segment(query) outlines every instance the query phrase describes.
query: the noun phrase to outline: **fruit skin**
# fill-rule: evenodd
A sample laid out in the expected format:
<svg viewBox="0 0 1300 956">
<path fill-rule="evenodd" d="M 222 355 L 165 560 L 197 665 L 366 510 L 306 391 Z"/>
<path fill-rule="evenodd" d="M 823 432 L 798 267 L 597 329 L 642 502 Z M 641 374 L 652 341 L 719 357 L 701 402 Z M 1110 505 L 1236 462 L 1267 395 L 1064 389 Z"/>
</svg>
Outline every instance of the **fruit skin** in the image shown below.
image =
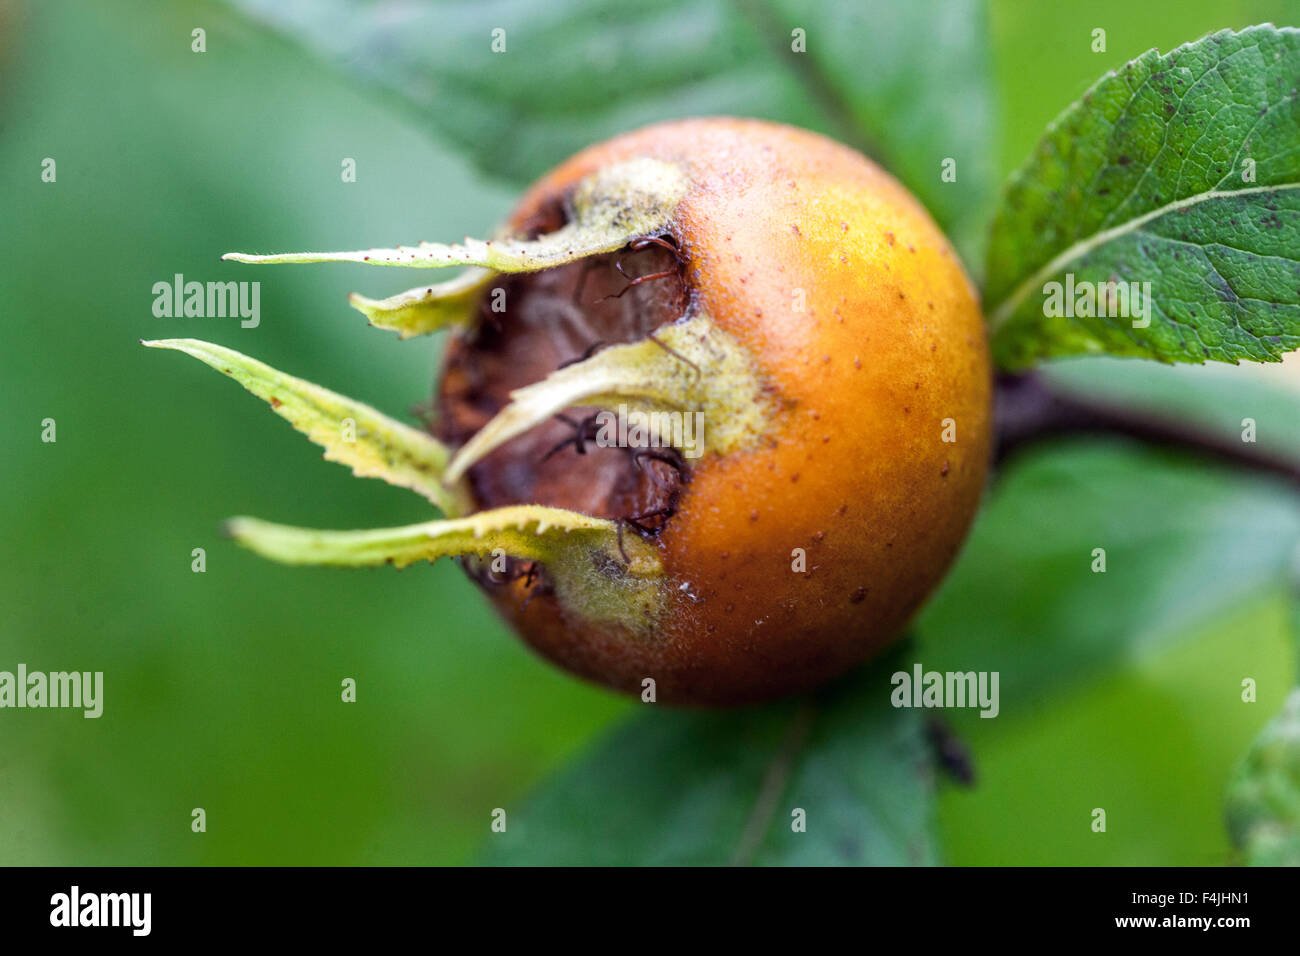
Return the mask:
<svg viewBox="0 0 1300 956">
<path fill-rule="evenodd" d="M 952 247 L 915 198 L 876 165 L 844 146 L 808 131 L 752 120 L 716 118 L 666 123 L 627 134 L 579 153 L 531 187 L 513 214 L 510 225 L 521 229 L 581 178 L 610 163 L 645 156 L 682 162 L 693 182 L 669 229 L 685 258 L 685 275 L 700 308 L 750 350 L 780 407 L 759 447 L 698 460 L 672 519 L 657 539 L 669 581 L 668 608 L 652 634 L 640 635 L 572 619 L 550 594 L 532 596 L 522 580 L 491 590 L 496 605 L 538 652 L 572 672 L 639 695 L 645 678 L 654 678 L 658 702 L 693 705 L 737 705 L 806 689 L 841 673 L 894 640 L 947 570 L 964 537 L 981 497 L 990 450 L 991 370 L 978 298 Z M 794 548 L 806 550 L 806 573 L 792 571 Z M 943 442 L 944 419 L 955 421 L 956 442 Z"/>
</svg>

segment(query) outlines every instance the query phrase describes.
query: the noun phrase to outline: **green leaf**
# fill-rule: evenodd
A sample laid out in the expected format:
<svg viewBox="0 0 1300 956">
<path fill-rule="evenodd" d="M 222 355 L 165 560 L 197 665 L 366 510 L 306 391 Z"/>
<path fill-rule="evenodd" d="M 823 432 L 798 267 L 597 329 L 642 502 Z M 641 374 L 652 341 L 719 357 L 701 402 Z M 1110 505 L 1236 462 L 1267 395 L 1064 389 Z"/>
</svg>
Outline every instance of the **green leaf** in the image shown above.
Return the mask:
<svg viewBox="0 0 1300 956">
<path fill-rule="evenodd" d="M 1051 125 L 1034 154 L 1009 182 L 991 233 L 986 295 L 995 359 L 1003 368 L 1018 368 L 1052 356 L 1100 352 L 1172 362 L 1272 361 L 1300 345 L 1300 79 L 1300 31 L 1266 25 L 1214 34 L 1163 55 L 1154 49 L 1103 78 Z M 1049 315 L 1049 282 L 1082 290 L 1107 283 L 1136 284 L 1144 308 L 1109 309 L 1126 313 L 1105 318 Z"/>
<path fill-rule="evenodd" d="M 822 131 L 873 156 L 918 194 L 971 263 L 975 264 L 994 185 L 993 117 L 987 18 L 983 0 L 948 0 L 914 3 L 771 0 L 679 0 L 637 5 L 611 0 L 571 0 L 449 3 L 253 0 L 228 1 L 387 90 L 464 149 L 485 170 L 516 182 L 526 183 L 580 148 L 630 129 L 666 119 L 715 114 L 754 116 Z M 941 165 L 947 157 L 956 160 L 957 182 L 942 182 Z M 794 52 L 795 30 L 803 30 L 807 52 Z M 505 52 L 492 51 L 497 34 Z"/>
<path fill-rule="evenodd" d="M 539 790 L 519 809 L 507 807 L 507 831 L 491 835 L 483 862 L 499 865 L 723 865 L 932 864 L 938 860 L 933 831 L 933 775 L 919 711 L 890 706 L 890 675 L 902 665 L 896 655 L 813 698 L 757 709 L 711 713 L 670 711 L 646 703 L 649 712 L 631 721 Z M 806 813 L 806 833 L 792 830 L 797 808 Z"/>
<path fill-rule="evenodd" d="M 378 477 L 393 485 L 416 491 L 452 517 L 472 510 L 470 496 L 463 483 L 446 484 L 443 478 L 450 454 L 447 448 L 428 434 L 401 423 L 364 404 L 279 371 L 232 349 L 194 339 L 168 339 L 141 342 L 146 346 L 181 351 L 234 379 L 250 392 L 268 402 L 274 412 L 326 451 L 324 458 L 350 466 L 358 477 Z"/>
<path fill-rule="evenodd" d="M 919 622 L 920 658 L 927 669 L 999 671 L 1003 715 L 1023 715 L 1073 684 L 1124 668 L 1133 655 L 1152 653 L 1192 632 L 1201 620 L 1286 581 L 1292 552 L 1300 535 L 1300 500 L 1285 487 L 1210 466 L 1187 467 L 1185 461 L 1144 447 L 1120 442 L 1079 442 L 1020 460 L 994 487 L 959 561 Z M 1094 572 L 1095 549 L 1105 550 L 1105 572 Z"/>
</svg>

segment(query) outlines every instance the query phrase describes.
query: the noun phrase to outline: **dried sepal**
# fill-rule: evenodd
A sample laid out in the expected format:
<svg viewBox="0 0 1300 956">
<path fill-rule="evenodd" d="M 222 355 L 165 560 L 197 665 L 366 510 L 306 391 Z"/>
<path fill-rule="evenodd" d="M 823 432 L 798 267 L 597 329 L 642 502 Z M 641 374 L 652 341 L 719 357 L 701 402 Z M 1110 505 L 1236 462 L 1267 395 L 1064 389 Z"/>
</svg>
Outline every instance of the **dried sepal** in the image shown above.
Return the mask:
<svg viewBox="0 0 1300 956">
<path fill-rule="evenodd" d="M 747 445 L 761 435 L 772 411 L 751 355 L 734 338 L 716 326 L 706 315 L 702 314 L 659 329 L 644 341 L 609 347 L 584 360 L 558 370 L 540 382 L 512 391 L 511 402 L 456 452 L 447 469 L 448 480 L 460 480 L 475 463 L 506 442 L 569 407 L 586 406 L 616 411 L 622 406 L 645 416 L 650 439 L 656 444 L 673 446 L 694 458 L 708 450 L 723 453 Z M 680 439 L 692 423 L 683 423 L 680 414 L 702 413 L 702 430 L 692 432 L 696 444 L 683 448 Z"/>
<path fill-rule="evenodd" d="M 236 351 L 197 339 L 167 339 L 141 342 L 148 347 L 170 349 L 186 353 L 234 379 L 246 389 L 269 403 L 273 411 L 325 450 L 324 458 L 350 466 L 358 477 L 374 477 L 421 494 L 448 515 L 457 516 L 473 510 L 471 497 L 462 483 L 443 479 L 450 451 L 430 435 L 394 420 L 371 407 L 309 382 L 290 376 Z"/>
<path fill-rule="evenodd" d="M 401 339 L 432 333 L 448 327 L 468 327 L 473 325 L 479 302 L 496 277 L 496 273 L 486 269 L 474 268 L 447 282 L 423 286 L 383 299 L 371 299 L 354 292 L 349 297 L 349 303 L 364 315 L 374 327 L 398 332 Z"/>
<path fill-rule="evenodd" d="M 660 607 L 663 572 L 656 548 L 633 533 L 621 534 L 618 523 L 561 509 L 532 505 L 522 505 L 489 510 L 464 518 L 434 521 L 397 528 L 347 531 L 298 528 L 247 517 L 232 518 L 226 525 L 228 533 L 244 546 L 263 557 L 290 565 L 373 566 L 388 564 L 403 567 L 418 561 L 455 556 L 488 556 L 498 551 L 511 557 L 539 562 L 546 570 L 564 606 L 588 618 L 622 624 L 637 631 L 652 625 Z"/>
<path fill-rule="evenodd" d="M 342 252 L 315 252 L 266 255 L 227 253 L 222 259 L 258 264 L 334 262 L 357 262 L 372 265 L 429 268 L 476 266 L 502 273 L 533 272 L 574 262 L 592 256 L 616 251 L 634 239 L 662 232 L 670 221 L 689 184 L 685 172 L 675 163 L 640 157 L 604 168 L 578 183 L 572 196 L 569 222 L 558 230 L 530 240 L 510 237 L 488 240 L 466 238 L 461 244 L 420 243 L 413 247 L 380 248 Z"/>
</svg>

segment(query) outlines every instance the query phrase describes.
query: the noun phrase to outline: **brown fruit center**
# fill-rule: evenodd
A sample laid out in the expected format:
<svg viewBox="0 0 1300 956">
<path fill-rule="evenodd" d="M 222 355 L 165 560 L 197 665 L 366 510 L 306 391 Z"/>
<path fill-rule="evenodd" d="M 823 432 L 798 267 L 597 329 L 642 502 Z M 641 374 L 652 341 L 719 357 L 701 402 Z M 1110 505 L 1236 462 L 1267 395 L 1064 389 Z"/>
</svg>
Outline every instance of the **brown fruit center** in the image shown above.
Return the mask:
<svg viewBox="0 0 1300 956">
<path fill-rule="evenodd" d="M 447 350 L 439 389 L 437 437 L 455 448 L 465 443 L 508 404 L 511 390 L 536 383 L 561 367 L 586 358 L 601 348 L 644 340 L 657 329 L 688 314 L 692 302 L 679 255 L 670 240 L 641 240 L 617 252 L 536 273 L 502 276 L 484 298 L 476 330 L 454 339 Z M 680 485 L 687 476 L 685 461 L 671 448 L 599 446 L 597 408 L 573 408 L 500 446 L 468 470 L 468 481 L 480 509 L 519 504 L 543 504 L 610 519 L 624 519 L 627 529 L 650 536 L 661 530 L 673 514 Z"/>
</svg>

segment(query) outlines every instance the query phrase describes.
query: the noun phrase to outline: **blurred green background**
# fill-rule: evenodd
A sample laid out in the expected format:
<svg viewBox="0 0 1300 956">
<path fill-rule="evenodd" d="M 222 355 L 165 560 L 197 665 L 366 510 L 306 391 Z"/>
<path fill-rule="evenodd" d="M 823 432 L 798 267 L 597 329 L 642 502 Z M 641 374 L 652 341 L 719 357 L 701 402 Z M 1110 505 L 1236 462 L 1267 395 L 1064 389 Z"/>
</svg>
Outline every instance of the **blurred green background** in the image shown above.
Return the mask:
<svg viewBox="0 0 1300 956">
<path fill-rule="evenodd" d="M 285 40 L 270 36 L 216 3 L 48 1 L 5 9 L 0 80 L 0 301 L 5 315 L 0 668 L 103 670 L 105 716 L 91 721 L 72 711 L 0 711 L 0 864 L 238 864 L 453 863 L 468 861 L 487 837 L 492 808 L 509 806 L 636 705 L 580 684 L 536 660 L 507 633 L 452 564 L 370 572 L 283 568 L 260 561 L 219 537 L 221 519 L 247 513 L 305 526 L 366 527 L 414 522 L 429 515 L 416 495 L 352 477 L 233 384 L 180 356 L 142 350 L 138 339 L 184 335 L 210 339 L 399 415 L 428 395 L 438 344 L 371 331 L 343 300 L 352 289 L 385 295 L 411 285 L 409 276 L 343 265 L 250 273 L 217 257 L 224 251 L 370 246 L 483 233 L 509 209 L 514 190 L 477 175 L 448 144 Z M 940 808 L 946 860 L 955 863 L 1225 863 L 1229 857 L 1217 785 L 1282 698 L 1286 681 L 1273 682 L 1252 709 L 1222 690 L 1219 672 L 1293 675 L 1296 661 L 1281 586 L 1264 582 L 1229 614 L 1204 621 L 1172 651 L 1137 656 L 1123 672 L 1006 721 L 967 722 L 981 777 L 975 790 L 944 789 Z M 993 2 L 1001 170 L 1017 166 L 1048 121 L 1104 71 L 1154 45 L 1166 49 L 1216 28 L 1289 19 L 1284 2 L 1094 2 L 1081 6 Z M 261 327 L 243 330 L 235 319 L 155 319 L 151 286 L 177 273 L 196 280 L 261 280 Z M 1129 831 L 1102 841 L 1061 819 L 1091 810 L 1074 804 L 1083 780 Z M 1108 53 L 1092 54 L 1082 39 L 1094 25 L 1108 30 Z M 357 679 L 358 703 L 339 703 L 342 678 Z M 208 53 L 190 53 L 190 30 L 206 28 Z M 341 158 L 356 158 L 358 182 L 340 182 Z M 57 184 L 40 182 L 42 158 L 57 159 Z M 56 419 L 58 443 L 40 442 L 40 422 Z M 193 807 L 207 810 L 207 833 L 190 832 Z M 207 573 L 190 571 L 194 547 L 207 549 Z"/>
</svg>

